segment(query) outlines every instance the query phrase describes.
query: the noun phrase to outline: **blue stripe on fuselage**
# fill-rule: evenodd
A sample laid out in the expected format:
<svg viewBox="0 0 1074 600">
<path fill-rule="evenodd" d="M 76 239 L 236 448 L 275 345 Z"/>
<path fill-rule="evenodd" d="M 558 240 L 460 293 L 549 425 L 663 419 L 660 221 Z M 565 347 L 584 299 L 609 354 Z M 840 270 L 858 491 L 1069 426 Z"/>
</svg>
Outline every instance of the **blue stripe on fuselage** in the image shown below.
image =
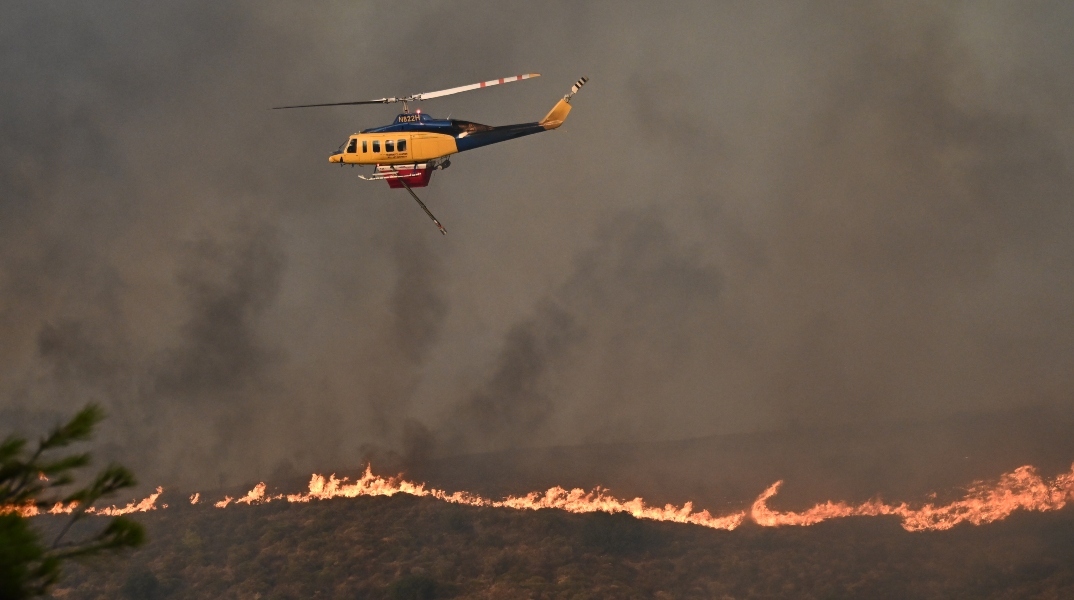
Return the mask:
<svg viewBox="0 0 1074 600">
<path fill-rule="evenodd" d="M 464 121 L 433 118 L 426 114 L 421 114 L 418 122 L 399 122 L 399 117 L 394 124 L 364 130 L 360 133 L 423 132 L 437 133 L 454 137 L 459 152 L 468 150 L 544 131 L 546 130 L 537 123 L 530 123 L 499 126 L 490 126 Z"/>
<path fill-rule="evenodd" d="M 459 153 L 464 151 L 545 131 L 538 123 L 528 123 L 495 127 L 489 130 L 469 133 L 462 137 L 456 136 L 456 143 Z"/>
<path fill-rule="evenodd" d="M 448 135 L 456 135 L 459 131 L 459 129 L 452 120 L 429 120 L 424 122 L 412 123 L 394 123 L 390 125 L 362 130 L 361 133 L 369 133 L 408 132 L 423 132 L 440 133 Z"/>
</svg>

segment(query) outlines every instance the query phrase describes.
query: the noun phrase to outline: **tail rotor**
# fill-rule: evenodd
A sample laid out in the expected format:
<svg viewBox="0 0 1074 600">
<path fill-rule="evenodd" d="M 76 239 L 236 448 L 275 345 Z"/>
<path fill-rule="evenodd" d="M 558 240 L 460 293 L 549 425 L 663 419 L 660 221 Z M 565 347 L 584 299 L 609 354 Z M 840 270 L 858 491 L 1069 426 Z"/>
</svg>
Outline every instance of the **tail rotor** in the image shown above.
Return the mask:
<svg viewBox="0 0 1074 600">
<path fill-rule="evenodd" d="M 575 95 L 588 80 L 588 78 L 583 76 L 578 80 L 575 83 L 572 87 L 570 93 L 564 96 L 564 101 L 570 102 L 571 98 Z"/>
</svg>

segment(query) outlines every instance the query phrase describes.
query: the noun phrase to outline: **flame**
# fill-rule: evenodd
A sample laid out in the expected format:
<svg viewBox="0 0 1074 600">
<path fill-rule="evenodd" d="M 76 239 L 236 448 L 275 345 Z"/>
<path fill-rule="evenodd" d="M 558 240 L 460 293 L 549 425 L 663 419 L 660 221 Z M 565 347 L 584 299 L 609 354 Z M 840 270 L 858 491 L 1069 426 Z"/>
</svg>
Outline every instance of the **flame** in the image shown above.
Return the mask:
<svg viewBox="0 0 1074 600">
<path fill-rule="evenodd" d="M 763 527 L 810 526 L 830 519 L 859 516 L 895 516 L 906 531 L 945 531 L 963 523 L 981 525 L 1004 519 L 1019 510 L 1044 512 L 1062 509 L 1074 498 L 1074 468 L 1049 480 L 1040 476 L 1035 468 L 1027 465 L 1004 474 L 994 483 L 977 481 L 970 485 L 962 498 L 947 504 L 926 503 L 915 508 L 906 503 L 888 504 L 877 498 L 855 505 L 844 502 L 825 501 L 800 512 L 772 510 L 767 504 L 778 492 L 784 482 L 778 480 L 759 495 L 748 510 L 715 517 L 707 510 L 695 511 L 693 504 L 650 506 L 640 497 L 629 500 L 616 498 L 603 488 L 569 490 L 556 486 L 545 491 L 493 500 L 465 491 L 448 492 L 396 477 L 374 475 L 369 465 L 357 480 L 313 474 L 306 493 L 268 495 L 266 483 L 261 482 L 240 498 L 225 497 L 213 505 L 218 508 L 241 504 L 256 505 L 282 500 L 291 503 L 306 503 L 316 500 L 404 494 L 463 505 L 524 510 L 554 509 L 574 513 L 628 513 L 637 518 L 690 524 L 731 531 L 740 526 L 748 518 Z M 113 516 L 157 510 L 156 502 L 164 490 L 159 486 L 154 493 L 140 501 L 133 501 L 124 507 L 88 508 L 86 514 Z M 77 503 L 58 503 L 46 510 L 32 504 L 0 506 L 0 515 L 14 513 L 27 518 L 43 514 L 70 514 L 78 508 Z M 200 492 L 190 496 L 191 505 L 200 503 Z"/>
<path fill-rule="evenodd" d="M 13 513 L 25 518 L 36 516 L 42 514 L 39 508 L 30 503 L 31 504 L 19 505 L 10 504 L 6 505 L 0 505 L 0 516 L 8 515 Z"/>
<path fill-rule="evenodd" d="M 238 504 L 260 504 L 267 501 L 265 497 L 266 483 L 260 483 L 243 497 L 235 501 Z"/>
<path fill-rule="evenodd" d="M 154 493 L 139 501 L 133 501 L 122 507 L 115 506 L 100 508 L 91 506 L 85 510 L 86 514 L 105 516 L 120 516 L 137 512 L 145 512 L 157 509 L 156 501 L 163 492 L 163 488 L 158 486 Z M 22 517 L 32 517 L 47 514 L 53 515 L 72 514 L 79 506 L 79 502 L 71 502 L 66 504 L 58 502 L 47 509 L 42 509 L 32 504 L 27 504 L 20 506 L 0 506 L 0 515 L 8 514 L 13 512 L 18 514 Z M 161 508 L 167 508 L 168 504 L 163 504 Z"/>
<path fill-rule="evenodd" d="M 893 505 L 875 499 L 856 506 L 828 501 L 801 512 L 777 512 L 768 508 L 767 501 L 777 493 L 782 482 L 777 482 L 764 491 L 752 505 L 750 513 L 752 520 L 763 526 L 809 526 L 829 519 L 853 516 L 895 515 L 901 518 L 903 528 L 908 531 L 948 530 L 964 522 L 979 525 L 1004 519 L 1017 510 L 1044 512 L 1062 509 L 1074 495 L 1074 464 L 1070 472 L 1062 474 L 1049 481 L 1041 477 L 1034 467 L 1026 465 L 1001 476 L 998 482 L 991 485 L 978 481 L 972 484 L 963 498 L 944 505 L 929 503 L 915 509 L 904 503 Z"/>
<path fill-rule="evenodd" d="M 77 502 L 72 502 L 65 505 L 63 502 L 57 502 L 46 512 L 53 515 L 66 514 L 71 514 L 78 507 L 79 503 Z"/>
<path fill-rule="evenodd" d="M 468 492 L 450 493 L 396 477 L 384 477 L 373 474 L 370 465 L 360 478 L 352 482 L 347 478 L 339 479 L 333 474 L 326 478 L 318 473 L 311 476 L 308 493 L 267 495 L 265 483 L 261 482 L 235 503 L 261 504 L 281 499 L 294 503 L 307 503 L 311 501 L 364 496 L 392 496 L 399 493 L 422 497 L 431 497 L 448 503 L 522 510 L 556 509 L 574 513 L 605 512 L 628 512 L 637 518 L 693 524 L 717 529 L 734 530 L 745 519 L 745 512 L 740 512 L 722 517 L 714 517 L 707 511 L 694 512 L 692 503 L 688 502 L 681 507 L 669 504 L 661 508 L 646 505 L 642 498 L 625 501 L 610 495 L 605 489 L 597 488 L 588 492 L 579 488 L 567 490 L 557 486 L 542 493 L 535 492 L 519 497 L 511 496 L 497 502 Z M 224 508 L 233 500 L 227 497 L 215 506 Z"/>
<path fill-rule="evenodd" d="M 136 512 L 144 512 L 156 510 L 156 501 L 163 492 L 163 488 L 158 486 L 155 492 L 151 494 L 146 498 L 138 502 L 132 501 L 122 508 L 114 506 L 99 509 L 94 507 L 90 507 L 85 511 L 89 514 L 95 514 L 105 516 L 119 516 L 129 514 Z M 166 503 L 162 508 L 167 508 Z"/>
<path fill-rule="evenodd" d="M 778 480 L 768 488 L 756 499 L 751 508 L 750 515 L 752 520 L 759 525 L 769 527 L 775 527 L 791 525 L 798 526 L 809 526 L 833 518 L 856 516 L 873 516 L 893 514 L 893 508 L 876 500 L 871 500 L 858 506 L 850 506 L 843 502 L 835 503 L 828 501 L 822 504 L 818 504 L 803 512 L 777 512 L 767 508 L 767 501 L 776 495 L 783 482 Z"/>
<path fill-rule="evenodd" d="M 668 503 L 662 508 L 646 505 L 643 499 L 639 497 L 629 501 L 623 501 L 607 494 L 607 490 L 597 488 L 590 492 L 577 488 L 569 491 L 557 486 L 548 490 L 542 494 L 534 492 L 522 497 L 510 497 L 502 501 L 492 503 L 493 506 L 520 509 L 536 510 L 546 508 L 558 509 L 574 513 L 605 512 L 609 513 L 626 512 L 640 519 L 694 524 L 715 529 L 733 530 L 741 524 L 745 517 L 745 512 L 739 512 L 720 517 L 714 517 L 706 510 L 694 512 L 692 502 L 686 502 L 681 508 Z"/>
</svg>

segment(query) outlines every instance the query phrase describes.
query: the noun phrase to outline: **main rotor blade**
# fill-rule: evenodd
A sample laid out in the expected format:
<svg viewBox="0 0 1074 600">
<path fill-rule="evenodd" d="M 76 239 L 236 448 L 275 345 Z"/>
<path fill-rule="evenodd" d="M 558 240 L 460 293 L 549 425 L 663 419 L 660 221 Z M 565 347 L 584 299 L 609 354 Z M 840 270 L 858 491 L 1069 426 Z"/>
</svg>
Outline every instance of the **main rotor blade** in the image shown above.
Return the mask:
<svg viewBox="0 0 1074 600">
<path fill-rule="evenodd" d="M 507 83 L 538 77 L 541 75 L 536 73 L 531 73 L 482 82 L 438 91 L 416 94 L 411 98 L 414 100 L 426 100 L 492 86 Z"/>
<path fill-rule="evenodd" d="M 438 91 L 415 94 L 404 98 L 391 97 L 365 101 L 360 101 L 299 105 L 273 107 L 273 109 L 283 109 L 317 107 L 344 106 L 404 102 L 426 100 L 492 86 L 507 83 L 538 77 L 541 74 L 531 73 L 482 82 Z"/>
<path fill-rule="evenodd" d="M 274 107 L 271 109 L 284 109 L 297 108 L 316 107 L 339 106 L 373 104 L 390 103 L 399 101 L 399 99 L 393 98 L 382 98 L 382 99 L 363 101 L 318 104 L 300 105 Z"/>
</svg>

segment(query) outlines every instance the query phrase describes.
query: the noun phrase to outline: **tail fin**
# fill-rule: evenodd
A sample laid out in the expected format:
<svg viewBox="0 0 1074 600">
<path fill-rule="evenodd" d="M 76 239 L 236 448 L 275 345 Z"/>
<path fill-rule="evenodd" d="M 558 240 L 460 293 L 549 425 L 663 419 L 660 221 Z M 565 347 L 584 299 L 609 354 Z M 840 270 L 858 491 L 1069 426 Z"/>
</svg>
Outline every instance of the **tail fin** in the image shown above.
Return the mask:
<svg viewBox="0 0 1074 600">
<path fill-rule="evenodd" d="M 571 109 L 570 100 L 589 79 L 583 76 L 573 85 L 569 94 L 565 95 L 539 123 L 544 129 L 549 130 L 557 128 L 563 124 Z"/>
<path fill-rule="evenodd" d="M 538 124 L 546 130 L 558 128 L 564 122 L 572 107 L 565 99 L 561 99 L 543 119 Z"/>
</svg>

